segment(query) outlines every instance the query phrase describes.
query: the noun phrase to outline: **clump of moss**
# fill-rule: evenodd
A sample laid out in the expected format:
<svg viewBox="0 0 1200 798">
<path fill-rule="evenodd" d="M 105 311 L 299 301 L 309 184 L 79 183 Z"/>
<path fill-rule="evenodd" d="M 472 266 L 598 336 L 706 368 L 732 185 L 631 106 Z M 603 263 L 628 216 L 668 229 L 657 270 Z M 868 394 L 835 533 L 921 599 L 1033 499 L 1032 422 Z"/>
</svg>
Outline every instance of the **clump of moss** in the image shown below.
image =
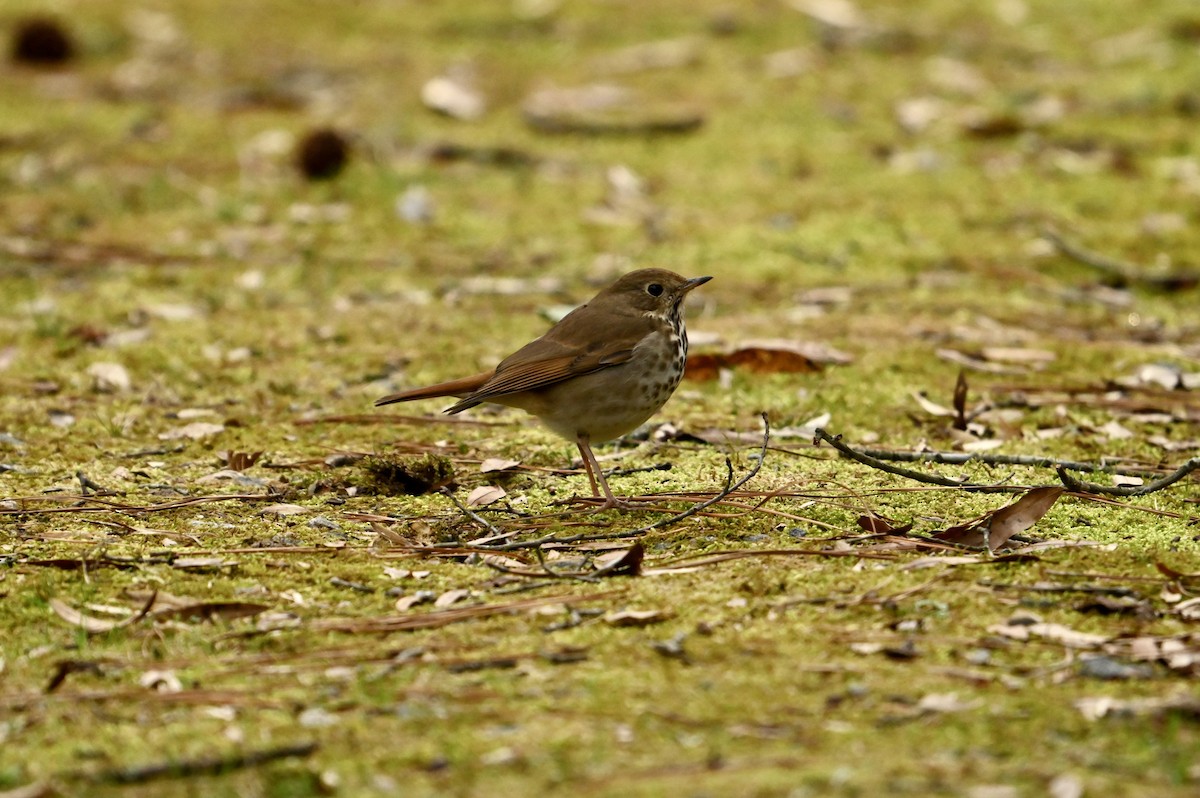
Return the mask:
<svg viewBox="0 0 1200 798">
<path fill-rule="evenodd" d="M 406 495 L 421 495 L 456 485 L 453 465 L 448 458 L 432 454 L 426 454 L 420 457 L 391 455 L 371 455 L 362 459 L 358 465 L 361 479 L 357 480 L 362 489 L 373 493 L 387 495 L 401 494 Z"/>
</svg>

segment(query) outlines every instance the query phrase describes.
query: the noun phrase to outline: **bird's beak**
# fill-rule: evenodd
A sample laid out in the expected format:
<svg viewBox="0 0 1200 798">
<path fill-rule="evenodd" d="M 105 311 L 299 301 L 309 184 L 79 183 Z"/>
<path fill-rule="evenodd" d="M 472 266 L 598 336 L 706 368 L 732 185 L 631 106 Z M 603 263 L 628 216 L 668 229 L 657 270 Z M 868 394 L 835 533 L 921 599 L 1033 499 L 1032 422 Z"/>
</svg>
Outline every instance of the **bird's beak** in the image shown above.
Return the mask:
<svg viewBox="0 0 1200 798">
<path fill-rule="evenodd" d="M 681 288 L 680 295 L 685 294 L 689 292 L 693 289 L 708 282 L 712 279 L 712 276 L 703 276 L 690 279 L 685 282 Z"/>
</svg>

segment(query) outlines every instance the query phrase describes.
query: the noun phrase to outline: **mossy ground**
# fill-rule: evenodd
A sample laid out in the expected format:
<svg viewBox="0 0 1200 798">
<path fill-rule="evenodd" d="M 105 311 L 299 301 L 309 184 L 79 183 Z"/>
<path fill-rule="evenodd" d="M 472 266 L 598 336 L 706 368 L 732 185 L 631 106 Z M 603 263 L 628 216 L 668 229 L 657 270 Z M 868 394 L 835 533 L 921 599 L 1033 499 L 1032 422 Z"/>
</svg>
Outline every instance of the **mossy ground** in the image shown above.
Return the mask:
<svg viewBox="0 0 1200 798">
<path fill-rule="evenodd" d="M 541 332 L 545 307 L 583 300 L 614 271 L 651 264 L 714 277 L 689 306 L 689 328 L 734 342 L 767 337 L 827 343 L 855 359 L 814 375 L 734 375 L 731 384 L 686 383 L 661 415 L 688 429 L 756 430 L 762 410 L 782 429 L 830 412 L 829 430 L 884 447 L 952 446 L 945 424 L 922 414 L 913 390 L 949 405 L 958 368 L 934 352 L 991 343 L 1046 348 L 1056 360 L 1022 376 L 971 373 L 972 401 L 1011 395 L 1010 386 L 1104 389 L 1147 362 L 1198 370 L 1197 293 L 1132 289 L 1126 305 L 1096 300 L 1097 273 L 1047 252 L 1039 233 L 1048 223 L 1134 263 L 1195 266 L 1197 13 L 1189 2 L 861 3 L 867 26 L 843 36 L 782 3 L 569 3 L 540 15 L 536 3 L 170 4 L 180 35 L 144 87 L 118 69 L 143 52 L 126 2 L 54 3 L 81 46 L 77 63 L 56 72 L 4 65 L 0 109 L 0 434 L 0 499 L 78 495 L 80 471 L 130 505 L 225 493 L 274 493 L 307 513 L 262 514 L 266 501 L 213 502 L 150 514 L 49 512 L 49 500 L 0 517 L 0 789 L 46 780 L 68 795 L 423 795 L 923 795 L 1044 794 L 1055 777 L 1076 777 L 1089 795 L 1194 795 L 1200 777 L 1196 719 L 1173 714 L 1087 721 L 1074 705 L 1079 698 L 1195 695 L 1194 679 L 1155 664 L 1151 678 L 1109 682 L 1083 676 L 1071 651 L 1050 643 L 998 647 L 982 665 L 971 658 L 1016 609 L 1101 635 L 1172 635 L 1195 629 L 1171 614 L 1156 561 L 1199 572 L 1194 480 L 1113 507 L 1065 496 L 1030 534 L 1110 545 L 1045 551 L 1036 562 L 905 570 L 908 559 L 751 558 L 672 575 L 553 584 L 507 596 L 485 565 L 384 553 L 369 519 L 393 515 L 395 533 L 418 542 L 482 535 L 444 498 L 308 490 L 355 467 L 325 463 L 335 453 L 433 452 L 456 459 L 461 490 L 498 482 L 531 513 L 587 488 L 583 476 L 561 477 L 574 450 L 517 412 L 474 413 L 485 424 L 361 419 L 384 392 L 479 370 Z M 932 531 L 1003 505 L 1001 496 L 924 489 L 783 439 L 749 488 L 788 494 L 765 506 L 809 521 L 754 511 L 695 518 L 643 538 L 652 565 L 719 549 L 819 548 L 870 510 Z M 685 100 L 706 111 L 700 131 L 680 136 L 544 136 L 521 122 L 520 99 L 548 81 L 565 87 L 598 79 L 622 81 L 652 100 Z M 479 601 L 620 591 L 575 609 L 670 610 L 669 620 L 643 628 L 610 626 L 594 616 L 556 632 L 565 608 L 383 635 L 317 631 L 316 620 L 392 615 L 391 586 L 405 593 L 473 588 Z M 1025 410 L 1001 453 L 1177 464 L 1195 452 L 1166 453 L 1148 438 L 1197 439 L 1194 391 L 1190 421 L 1121 417 L 1133 438 L 1109 440 L 1092 431 L 1114 418 L 1111 406 L 1071 403 Z M 260 602 L 300 618 L 298 628 L 247 636 L 255 621 L 144 623 L 89 637 L 53 615 L 48 602 L 133 606 L 124 591 L 154 589 L 195 598 Z M 621 493 L 719 489 L 728 454 L 743 472 L 756 448 L 672 444 L 638 451 L 621 466 L 671 461 L 673 468 L 613 479 Z M 120 787 L 91 785 L 74 775 L 311 741 L 312 756 L 207 776 Z M 258 137 L 332 123 L 354 135 L 356 157 L 337 180 L 309 185 Z M 481 122 L 445 120 L 420 106 L 421 83 L 466 59 L 493 107 Z M 599 78 L 595 60 L 626 44 L 697 36 L 703 56 L 694 66 Z M 1080 595 L 995 588 L 1070 579 L 1131 588 L 1162 616 L 1083 614 Z M 604 226 L 585 217 L 606 198 L 605 170 L 620 163 L 645 179 L 656 219 Z M 297 110 L 230 99 L 275 91 L 298 68 L 322 71 L 333 98 Z M 1061 103 L 1062 113 L 1007 135 L 970 135 L 957 114 L 974 105 L 1001 123 L 1041 97 Z M 439 141 L 528 152 L 536 165 L 432 161 L 419 153 Z M 189 573 L 153 557 L 128 569 L 98 567 L 98 559 L 166 554 L 235 559 L 236 568 Z M 465 279 L 559 277 L 559 288 L 504 296 L 459 290 Z M 897 102 L 933 96 L 950 109 L 919 133 L 897 125 Z M 246 472 L 259 486 L 207 481 L 225 452 L 265 452 Z M 397 195 L 422 184 L 436 204 L 430 225 L 397 219 Z M 1053 483 L 1046 470 L 957 468 L 980 482 Z M 800 47 L 809 65 L 790 78 L 767 78 L 765 55 Z M 806 290 L 848 286 L 850 301 L 807 314 Z M 912 640 L 915 659 L 856 653 L 851 644 Z M 94 363 L 124 365 L 129 388 L 97 391 Z M 159 438 L 195 419 L 225 424 L 203 440 Z M 477 473 L 483 457 L 513 458 L 529 468 L 504 477 Z M 918 712 L 921 697 L 954 692 L 962 711 Z M 173 671 L 179 694 L 140 686 L 147 671 Z M 2 31 L 44 4 L 13 0 L 0 17 Z M 96 663 L 43 692 L 60 661 Z M 1188 405 L 1178 394 L 1144 394 L 1148 410 Z M 88 558 L 94 567 L 65 571 L 28 562 Z M 615 531 L 659 517 L 604 515 Z M 652 647 L 683 633 L 684 659 Z M 554 652 L 585 650 L 582 661 L 554 665 Z M 540 531 L 577 532 L 578 515 Z M 1035 430 L 1060 426 L 1069 433 L 1041 441 Z M 429 575 L 388 576 L 385 566 Z M 393 414 L 436 412 L 426 403 Z"/>
</svg>

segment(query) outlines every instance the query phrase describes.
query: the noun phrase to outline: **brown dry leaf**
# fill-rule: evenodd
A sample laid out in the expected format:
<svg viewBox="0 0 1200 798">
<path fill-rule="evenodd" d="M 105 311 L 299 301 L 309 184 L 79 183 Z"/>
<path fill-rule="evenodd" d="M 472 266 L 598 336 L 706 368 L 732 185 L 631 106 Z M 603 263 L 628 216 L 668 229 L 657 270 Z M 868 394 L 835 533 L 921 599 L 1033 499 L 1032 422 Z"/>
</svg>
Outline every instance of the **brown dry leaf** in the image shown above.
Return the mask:
<svg viewBox="0 0 1200 798">
<path fill-rule="evenodd" d="M 294 504 L 282 503 L 277 503 L 266 506 L 259 511 L 261 515 L 275 515 L 284 517 L 302 514 L 310 512 L 309 508 Z"/>
<path fill-rule="evenodd" d="M 1064 492 L 1063 487 L 1044 487 L 1030 490 L 1017 501 L 995 512 L 992 516 L 988 531 L 988 544 L 992 549 L 1001 546 L 1013 536 L 1029 528 L 1044 516 Z"/>
<path fill-rule="evenodd" d="M 953 405 L 955 412 L 955 416 L 953 426 L 954 430 L 967 430 L 966 408 L 966 404 L 969 391 L 968 383 L 966 378 L 965 371 L 960 369 L 956 381 L 953 397 Z"/>
<path fill-rule="evenodd" d="M 647 610 L 641 611 L 627 610 L 607 613 L 603 619 L 608 625 L 618 627 L 628 627 L 632 626 L 641 627 L 660 623 L 672 617 L 673 613 L 666 610 Z"/>
<path fill-rule="evenodd" d="M 483 460 L 480 466 L 481 473 L 499 472 L 515 468 L 521 464 L 519 460 L 514 460 L 498 458 L 488 458 Z"/>
<path fill-rule="evenodd" d="M 622 551 L 613 551 L 597 557 L 595 561 L 598 570 L 594 575 L 617 576 L 640 576 L 645 553 L 643 545 L 635 542 L 631 547 Z"/>
<path fill-rule="evenodd" d="M 990 362 L 953 349 L 940 348 L 935 351 L 937 357 L 960 366 L 982 372 L 996 374 L 1024 374 L 1027 370 L 1022 368 Z"/>
<path fill-rule="evenodd" d="M 86 374 L 93 378 L 93 387 L 97 392 L 106 393 L 118 393 L 128 391 L 131 387 L 131 381 L 128 370 L 122 364 L 110 362 L 96 362 L 87 368 Z"/>
<path fill-rule="evenodd" d="M 179 557 L 171 562 L 172 567 L 179 570 L 186 570 L 201 571 L 218 570 L 237 567 L 238 561 L 228 560 L 218 556 L 214 557 Z"/>
<path fill-rule="evenodd" d="M 515 558 L 493 553 L 489 553 L 480 555 L 480 561 L 484 563 L 495 567 L 520 570 L 526 567 L 527 564 Z"/>
<path fill-rule="evenodd" d="M 992 346 L 981 349 L 981 354 L 987 361 L 1034 365 L 1050 363 L 1056 359 L 1055 353 L 1048 350 L 1023 347 L 1006 347 Z"/>
<path fill-rule="evenodd" d="M 190 604 L 153 611 L 152 615 L 156 620 L 171 618 L 182 620 L 192 620 L 211 621 L 215 619 L 229 621 L 261 614 L 271 608 L 267 605 L 248 602 L 228 601 L 199 601 Z"/>
<path fill-rule="evenodd" d="M 1115 639 L 1104 647 L 1105 652 L 1117 656 L 1124 656 L 1136 661 L 1149 661 L 1162 663 L 1172 670 L 1189 675 L 1200 675 L 1200 633 L 1168 636 L 1146 636 Z"/>
<path fill-rule="evenodd" d="M 468 506 L 475 507 L 481 507 L 489 505 L 502 499 L 508 494 L 503 489 L 497 486 L 479 486 L 472 490 L 468 496 L 467 502 Z"/>
<path fill-rule="evenodd" d="M 1024 623 L 1015 623 L 1011 621 L 1004 624 L 997 624 L 988 627 L 988 632 L 1024 642 L 1032 638 L 1038 638 L 1074 649 L 1094 649 L 1110 640 L 1109 636 L 1077 631 L 1061 624 L 1040 622 L 1028 624 Z"/>
<path fill-rule="evenodd" d="M 788 342 L 780 341 L 742 347 L 726 353 L 706 353 L 689 356 L 685 369 L 685 378 L 698 381 L 710 381 L 718 377 L 722 369 L 743 368 L 753 373 L 765 374 L 780 373 L 815 373 L 822 370 L 822 365 L 808 354 L 800 351 L 801 347 Z"/>
<path fill-rule="evenodd" d="M 157 436 L 161 440 L 172 440 L 181 439 L 200 440 L 223 432 L 225 428 L 224 424 L 208 422 L 194 422 L 183 426 L 174 428 Z"/>
<path fill-rule="evenodd" d="M 625 87 L 608 84 L 593 84 L 574 88 L 544 88 L 531 93 L 522 103 L 522 114 L 527 124 L 536 130 L 547 133 L 626 134 L 683 133 L 694 131 L 703 125 L 706 116 L 701 110 L 680 100 L 660 100 L 644 97 Z"/>
<path fill-rule="evenodd" d="M 394 608 L 399 612 L 405 612 L 420 604 L 428 603 L 434 600 L 435 594 L 431 591 L 419 591 L 416 593 L 400 597 L 395 601 Z"/>
<path fill-rule="evenodd" d="M 1018 500 L 993 512 L 983 519 L 952 527 L 932 535 L 933 539 L 965 546 L 985 546 L 992 550 L 1001 547 L 1012 537 L 1027 529 L 1042 518 L 1064 492 L 1063 487 L 1044 487 L 1029 490 Z"/>
<path fill-rule="evenodd" d="M 104 620 L 85 615 L 59 599 L 55 598 L 50 599 L 49 606 L 58 616 L 73 626 L 83 629 L 87 634 L 99 634 L 132 625 L 147 616 L 158 594 L 152 593 L 141 609 L 123 619 L 116 621 Z"/>
<path fill-rule="evenodd" d="M 257 615 L 270 609 L 267 605 L 249 602 L 235 601 L 215 601 L 176 595 L 162 591 L 126 590 L 125 595 L 130 599 L 141 602 L 152 601 L 150 614 L 154 619 L 209 620 L 216 618 L 230 620 Z"/>
<path fill-rule="evenodd" d="M 455 589 L 447 591 L 439 596 L 434 602 L 435 608 L 444 608 L 449 606 L 469 597 L 471 590 L 463 588 L 461 589 Z"/>
<path fill-rule="evenodd" d="M 235 451 L 229 450 L 225 456 L 226 464 L 230 470 L 241 472 L 251 467 L 257 463 L 264 453 L 263 451 L 245 452 Z"/>
<path fill-rule="evenodd" d="M 940 714 L 961 712 L 975 709 L 983 704 L 978 700 L 961 700 L 956 692 L 934 693 L 924 695 L 917 703 L 916 710 L 923 714 Z"/>
<path fill-rule="evenodd" d="M 1186 621 L 1200 621 L 1200 596 L 1181 602 L 1175 606 L 1174 611 L 1180 618 Z"/>
<path fill-rule="evenodd" d="M 904 535 L 913 528 L 912 522 L 902 525 L 892 519 L 877 515 L 861 515 L 857 520 L 858 527 L 871 534 L 885 534 Z"/>
<path fill-rule="evenodd" d="M 922 392 L 914 391 L 910 394 L 921 407 L 928 414 L 939 417 L 954 417 L 956 414 L 954 410 L 936 403 L 927 398 Z"/>
<path fill-rule="evenodd" d="M 446 74 L 437 76 L 427 81 L 421 88 L 421 101 L 427 107 L 436 112 L 459 120 L 474 121 L 482 118 L 487 109 L 487 102 L 475 84 L 474 69 L 468 64 L 457 64 L 448 69 Z"/>
</svg>

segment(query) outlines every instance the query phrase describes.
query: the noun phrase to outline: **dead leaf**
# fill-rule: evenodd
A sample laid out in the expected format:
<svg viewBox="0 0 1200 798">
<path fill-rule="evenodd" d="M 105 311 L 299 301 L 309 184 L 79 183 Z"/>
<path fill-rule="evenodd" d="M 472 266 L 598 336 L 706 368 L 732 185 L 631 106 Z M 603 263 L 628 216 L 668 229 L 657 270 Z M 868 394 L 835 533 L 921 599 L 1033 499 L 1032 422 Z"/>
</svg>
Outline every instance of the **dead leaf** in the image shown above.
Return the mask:
<svg viewBox="0 0 1200 798">
<path fill-rule="evenodd" d="M 897 525 L 897 521 L 873 514 L 860 516 L 857 520 L 858 527 L 871 534 L 885 534 L 902 535 L 911 530 L 913 526 L 912 522 L 902 525 Z"/>
<path fill-rule="evenodd" d="M 483 507 L 494 503 L 504 498 L 508 494 L 503 489 L 497 486 L 485 486 L 478 486 L 469 493 L 467 501 L 468 506 L 477 507 Z"/>
<path fill-rule="evenodd" d="M 157 596 L 157 592 L 152 592 L 150 596 L 139 611 L 135 612 L 125 619 L 114 621 L 100 619 L 85 615 L 59 599 L 55 598 L 50 599 L 48 603 L 52 610 L 61 618 L 73 626 L 83 629 L 87 634 L 99 634 L 129 626 L 143 619 L 149 612 Z"/>
<path fill-rule="evenodd" d="M 954 410 L 936 403 L 930 400 L 922 392 L 914 391 L 910 394 L 921 407 L 928 414 L 940 417 L 954 417 L 956 414 Z"/>
<path fill-rule="evenodd" d="M 1036 637 L 1074 649 L 1093 649 L 1110 640 L 1109 636 L 1077 631 L 1061 624 L 1040 622 L 1030 624 L 1010 623 L 988 626 L 988 632 L 1024 642 Z"/>
<path fill-rule="evenodd" d="M 1044 364 L 1052 362 L 1056 359 L 1055 353 L 1048 350 L 1020 347 L 1004 347 L 992 346 L 982 348 L 981 354 L 986 360 L 1019 364 Z"/>
<path fill-rule="evenodd" d="M 182 691 L 183 685 L 174 671 L 170 670 L 150 670 L 143 673 L 139 678 L 139 685 L 154 692 L 167 693 L 176 693 Z"/>
<path fill-rule="evenodd" d="M 461 589 L 455 589 L 447 591 L 439 596 L 434 602 L 435 608 L 444 608 L 456 603 L 470 596 L 471 590 L 463 588 Z"/>
<path fill-rule="evenodd" d="M 626 134 L 675 134 L 692 132 L 703 126 L 705 114 L 693 105 L 677 99 L 651 100 L 624 87 L 607 84 L 595 84 L 574 88 L 542 88 L 528 96 L 522 104 L 522 115 L 529 126 L 543 133 Z"/>
<path fill-rule="evenodd" d="M 960 699 L 957 693 L 951 692 L 947 693 L 933 693 L 924 695 L 917 703 L 916 708 L 918 712 L 930 714 L 938 714 L 953 713 L 971 710 L 980 707 L 983 703 L 979 700 L 967 701 Z"/>
<path fill-rule="evenodd" d="M 641 627 L 660 623 L 672 617 L 673 613 L 665 610 L 649 610 L 641 611 L 628 610 L 610 612 L 605 615 L 603 619 L 608 625 L 616 627 Z"/>
<path fill-rule="evenodd" d="M 969 388 L 964 369 L 960 369 L 956 381 L 953 397 L 953 405 L 955 413 L 955 419 L 953 423 L 954 430 L 967 430 L 966 408 L 966 404 Z"/>
<path fill-rule="evenodd" d="M 282 503 L 276 503 L 263 508 L 258 512 L 263 515 L 276 515 L 282 517 L 293 516 L 310 512 L 309 508 L 294 504 Z"/>
<path fill-rule="evenodd" d="M 1062 773 L 1054 778 L 1048 786 L 1048 792 L 1049 798 L 1083 798 L 1085 792 L 1084 781 L 1078 776 L 1071 773 Z"/>
<path fill-rule="evenodd" d="M 194 422 L 183 426 L 174 428 L 158 435 L 159 440 L 174 440 L 181 439 L 200 440 L 223 432 L 225 428 L 224 424 L 208 422 Z"/>
<path fill-rule="evenodd" d="M 1174 611 L 1181 619 L 1188 621 L 1200 621 L 1200 597 L 1184 600 L 1175 606 Z"/>
<path fill-rule="evenodd" d="M 174 559 L 171 563 L 172 567 L 179 570 L 204 571 L 215 571 L 230 568 L 234 568 L 238 565 L 237 561 L 227 560 L 218 556 L 212 557 L 181 557 Z"/>
<path fill-rule="evenodd" d="M 109 362 L 96 362 L 87 368 L 86 374 L 93 378 L 93 386 L 96 391 L 103 393 L 118 393 L 128 391 L 131 387 L 131 380 L 127 369 L 121 364 Z"/>
<path fill-rule="evenodd" d="M 1169 714 L 1178 714 L 1188 718 L 1200 718 L 1200 699 L 1186 694 L 1168 697 L 1122 699 L 1111 696 L 1086 697 L 1075 702 L 1076 707 L 1087 720 L 1095 721 L 1110 716 L 1150 716 L 1157 717 Z"/>
<path fill-rule="evenodd" d="M 1000 509 L 993 514 L 989 525 L 987 545 L 992 549 L 1003 545 L 1013 536 L 1029 528 L 1044 516 L 1064 492 L 1063 487 L 1044 487 L 1033 489 L 1024 494 L 1018 501 Z"/>
<path fill-rule="evenodd" d="M 256 464 L 263 455 L 263 451 L 246 452 L 230 451 L 225 454 L 226 463 L 229 469 L 240 472 Z"/>
<path fill-rule="evenodd" d="M 498 458 L 487 458 L 482 461 L 480 468 L 481 473 L 497 472 L 504 471 L 515 468 L 521 464 L 519 460 L 513 460 Z"/>
<path fill-rule="evenodd" d="M 466 65 L 459 65 L 449 70 L 447 74 L 435 77 L 426 82 L 421 89 L 421 101 L 427 107 L 440 114 L 465 121 L 473 121 L 482 118 L 488 108 L 484 97 L 474 84 L 474 70 Z"/>
<path fill-rule="evenodd" d="M 689 356 L 685 369 L 685 378 L 697 381 L 710 381 L 718 377 L 722 369 L 742 368 L 752 373 L 764 374 L 783 373 L 815 373 L 822 370 L 822 366 L 812 358 L 786 342 L 776 342 L 769 346 L 745 346 L 726 353 L 703 353 Z"/>
<path fill-rule="evenodd" d="M 944 542 L 967 546 L 985 546 L 990 549 L 1000 548 L 1012 537 L 1027 529 L 1042 518 L 1064 492 L 1063 487 L 1044 487 L 1029 490 L 1019 500 L 997 510 L 982 519 L 955 526 L 934 534 L 930 537 Z"/>
<path fill-rule="evenodd" d="M 429 603 L 435 600 L 436 594 L 432 591 L 419 591 L 416 593 L 398 598 L 393 607 L 399 612 L 405 612 L 415 606 L 426 603 Z"/>
<path fill-rule="evenodd" d="M 639 543 L 635 543 L 626 550 L 610 552 L 597 557 L 595 561 L 598 570 L 592 576 L 635 576 L 640 575 L 645 553 L 643 545 Z"/>
</svg>

